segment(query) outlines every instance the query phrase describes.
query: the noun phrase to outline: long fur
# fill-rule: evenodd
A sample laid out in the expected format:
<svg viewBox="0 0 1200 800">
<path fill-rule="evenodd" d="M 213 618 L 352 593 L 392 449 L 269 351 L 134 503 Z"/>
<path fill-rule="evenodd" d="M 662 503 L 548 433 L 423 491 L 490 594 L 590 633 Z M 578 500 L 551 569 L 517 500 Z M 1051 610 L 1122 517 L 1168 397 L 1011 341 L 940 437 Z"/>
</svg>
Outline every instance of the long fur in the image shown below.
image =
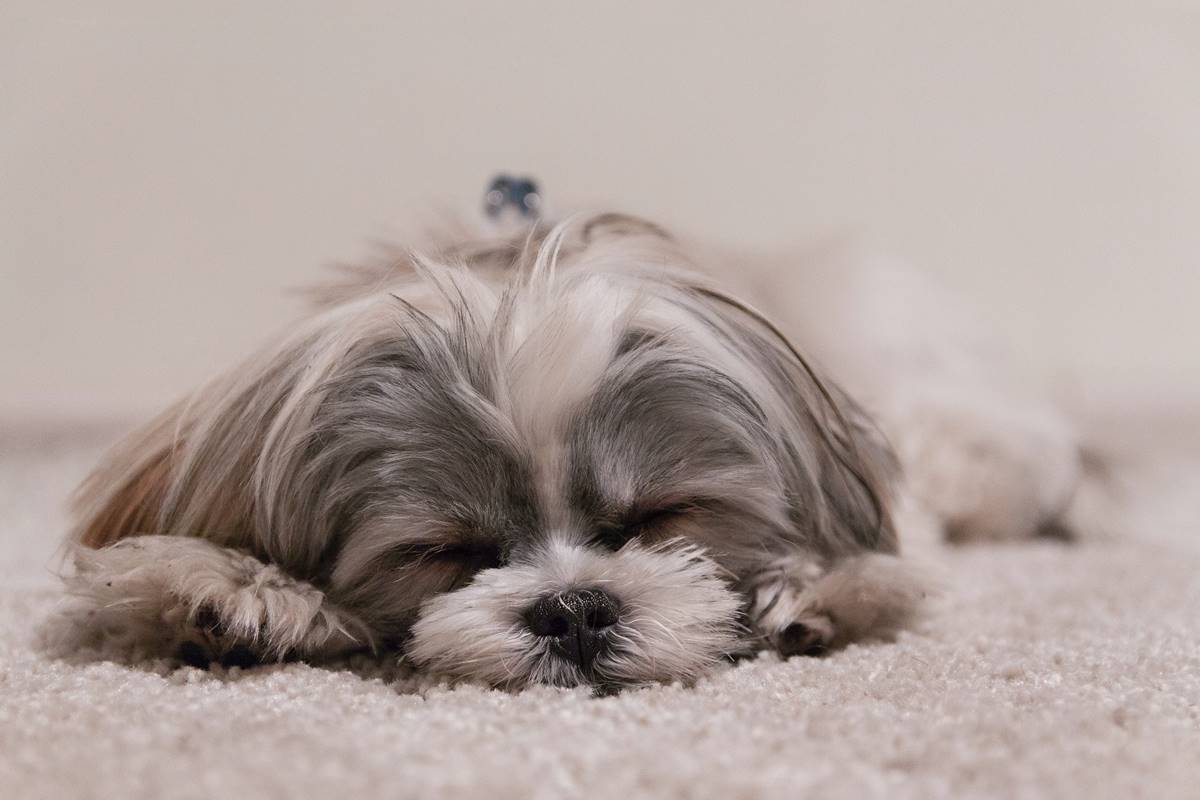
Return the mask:
<svg viewBox="0 0 1200 800">
<path fill-rule="evenodd" d="M 792 652 L 798 630 L 808 651 L 895 632 L 910 619 L 924 592 L 901 560 L 889 504 L 898 464 L 871 416 L 813 363 L 768 316 L 711 280 L 713 253 L 678 242 L 650 223 L 613 214 L 498 239 L 453 241 L 428 255 L 402 254 L 320 291 L 315 314 L 288 334 L 160 417 L 114 452 L 83 485 L 77 503 L 77 567 L 69 587 L 85 604 L 71 618 L 105 631 L 120 628 L 166 649 L 193 638 L 199 608 L 216 613 L 227 642 L 208 642 L 213 659 L 227 646 L 251 647 L 261 659 L 292 653 L 316 660 L 354 645 L 401 652 L 433 669 L 510 687 L 532 682 L 621 684 L 695 678 L 723 656 L 761 646 Z M 546 594 L 601 585 L 623 609 L 593 669 L 565 663 L 521 623 L 523 611 Z M 266 601 L 247 576 L 247 563 L 285 575 L 296 601 Z M 195 562 L 207 579 L 185 579 L 178 566 Z M 960 509 L 947 523 L 974 524 Z M 999 492 L 998 505 L 1024 502 Z"/>
</svg>

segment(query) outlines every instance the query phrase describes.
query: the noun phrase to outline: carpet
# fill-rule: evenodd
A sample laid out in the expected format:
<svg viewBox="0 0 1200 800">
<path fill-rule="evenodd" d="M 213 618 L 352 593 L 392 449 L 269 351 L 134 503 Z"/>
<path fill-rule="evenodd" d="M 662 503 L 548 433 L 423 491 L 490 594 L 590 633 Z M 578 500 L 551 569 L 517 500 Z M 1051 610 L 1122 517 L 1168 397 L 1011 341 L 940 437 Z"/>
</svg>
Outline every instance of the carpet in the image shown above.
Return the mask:
<svg viewBox="0 0 1200 800">
<path fill-rule="evenodd" d="M 0 438 L 0 798 L 305 798 L 310 797 L 685 798 L 1200 797 L 1200 462 L 1164 457 L 1140 463 L 1123 489 L 1125 513 L 1104 525 L 1113 532 L 1071 545 L 1045 542 L 951 548 L 928 544 L 919 551 L 941 573 L 944 592 L 920 626 L 891 643 L 861 644 L 821 659 L 761 657 L 723 670 L 692 688 L 660 685 L 597 700 L 582 690 L 535 689 L 515 694 L 412 678 L 372 664 L 322 670 L 299 664 L 208 672 L 156 662 L 137 666 L 52 660 L 36 649 L 37 628 L 57 600 L 54 557 L 64 526 L 61 503 L 113 433 L 90 430 L 8 432 Z"/>
</svg>

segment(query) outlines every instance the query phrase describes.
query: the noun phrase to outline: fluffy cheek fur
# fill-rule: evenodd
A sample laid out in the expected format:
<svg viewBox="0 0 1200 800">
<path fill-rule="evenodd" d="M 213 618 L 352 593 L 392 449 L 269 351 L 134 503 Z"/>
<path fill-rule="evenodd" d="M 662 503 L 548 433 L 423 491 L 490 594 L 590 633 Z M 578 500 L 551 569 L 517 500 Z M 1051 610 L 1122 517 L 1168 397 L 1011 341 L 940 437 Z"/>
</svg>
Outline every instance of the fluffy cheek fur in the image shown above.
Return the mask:
<svg viewBox="0 0 1200 800">
<path fill-rule="evenodd" d="M 485 681 L 497 686 L 517 687 L 536 682 L 567 686 L 588 683 L 625 685 L 657 681 L 694 680 L 735 648 L 742 600 L 719 576 L 719 568 L 694 547 L 683 545 L 646 548 L 632 544 L 611 555 L 557 542 L 544 547 L 536 563 L 482 571 L 469 586 L 427 601 L 413 631 L 407 654 L 417 663 L 438 672 Z M 570 589 L 601 588 L 619 601 L 620 618 L 608 633 L 609 650 L 597 658 L 590 675 L 551 653 L 548 642 L 530 632 L 522 615 L 538 598 Z"/>
</svg>

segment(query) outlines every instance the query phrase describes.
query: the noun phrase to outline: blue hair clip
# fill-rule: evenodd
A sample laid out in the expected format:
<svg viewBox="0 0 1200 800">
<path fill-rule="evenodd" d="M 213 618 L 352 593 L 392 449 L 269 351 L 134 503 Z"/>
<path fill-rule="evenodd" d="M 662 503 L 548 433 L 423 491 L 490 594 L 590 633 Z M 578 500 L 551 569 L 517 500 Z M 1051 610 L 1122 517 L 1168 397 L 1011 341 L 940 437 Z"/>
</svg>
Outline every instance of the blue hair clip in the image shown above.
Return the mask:
<svg viewBox="0 0 1200 800">
<path fill-rule="evenodd" d="M 529 177 L 516 178 L 502 174 L 492 180 L 485 194 L 484 201 L 484 210 L 488 217 L 495 219 L 502 215 L 506 209 L 512 208 L 521 218 L 535 219 L 539 216 L 541 207 L 541 195 L 535 182 Z"/>
</svg>

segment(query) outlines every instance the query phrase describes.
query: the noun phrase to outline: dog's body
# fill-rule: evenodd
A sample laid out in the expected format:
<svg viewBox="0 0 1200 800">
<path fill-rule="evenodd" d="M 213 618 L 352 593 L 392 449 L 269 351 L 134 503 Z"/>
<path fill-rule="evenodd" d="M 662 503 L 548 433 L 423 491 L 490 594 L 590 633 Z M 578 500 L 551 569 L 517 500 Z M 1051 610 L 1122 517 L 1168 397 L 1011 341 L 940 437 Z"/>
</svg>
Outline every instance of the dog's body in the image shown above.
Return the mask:
<svg viewBox="0 0 1200 800">
<path fill-rule="evenodd" d="M 911 617 L 924 590 L 899 556 L 889 488 L 897 479 L 953 538 L 1024 537 L 1056 524 L 1078 480 L 1078 457 L 1070 433 L 1055 415 L 998 380 L 994 361 L 968 343 L 971 326 L 907 271 L 890 267 L 717 256 L 714 250 L 680 243 L 646 222 L 606 216 L 514 237 L 450 243 L 431 259 L 400 258 L 324 292 L 316 315 L 283 340 L 162 416 L 111 455 L 80 492 L 74 592 L 76 631 L 145 652 L 243 664 L 292 656 L 317 660 L 363 648 L 398 652 L 432 670 L 511 687 L 537 682 L 607 686 L 696 678 L 724 657 L 767 647 L 790 656 L 894 631 Z M 746 304 L 758 293 L 775 322 Z M 703 273 L 742 285 L 732 295 Z"/>
</svg>

